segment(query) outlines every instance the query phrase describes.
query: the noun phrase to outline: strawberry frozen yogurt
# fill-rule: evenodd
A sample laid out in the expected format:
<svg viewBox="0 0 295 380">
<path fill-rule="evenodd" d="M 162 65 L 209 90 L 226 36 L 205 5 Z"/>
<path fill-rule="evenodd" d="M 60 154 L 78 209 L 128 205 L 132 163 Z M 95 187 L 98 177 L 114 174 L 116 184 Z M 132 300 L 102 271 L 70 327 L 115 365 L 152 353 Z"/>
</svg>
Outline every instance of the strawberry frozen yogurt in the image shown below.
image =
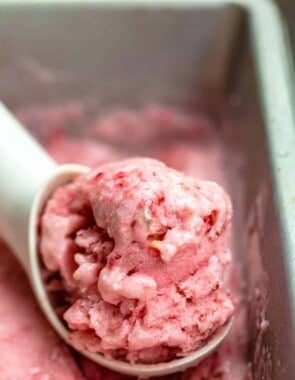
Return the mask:
<svg viewBox="0 0 295 380">
<path fill-rule="evenodd" d="M 56 190 L 47 204 L 41 219 L 40 252 L 47 275 L 48 288 L 70 330 L 73 343 L 78 349 L 85 349 L 130 362 L 155 363 L 186 355 L 204 344 L 235 312 L 233 299 L 224 282 L 224 273 L 232 257 L 228 247 L 228 240 L 232 211 L 230 199 L 224 190 L 214 182 L 198 180 L 168 167 L 159 161 L 145 158 L 133 158 L 99 166 L 85 176 L 78 177 L 75 181 Z"/>
<path fill-rule="evenodd" d="M 84 103 L 71 102 L 66 104 L 26 107 L 18 113 L 21 120 L 48 151 L 58 163 L 77 162 L 94 168 L 99 165 L 139 154 L 163 160 L 167 165 L 194 177 L 216 181 L 224 186 L 234 197 L 237 191 L 229 184 L 226 160 L 227 155 L 222 140 L 215 129 L 214 122 L 205 115 L 165 105 L 148 105 L 136 110 L 125 109 L 126 113 L 111 109 L 109 112 L 101 112 L 93 119 Z M 0 368 L 1 380 L 126 380 L 139 379 L 124 376 L 101 367 L 69 349 L 58 338 L 40 311 L 25 276 L 8 249 L 0 245 L 1 252 L 0 289 L 1 296 L 0 315 L 1 332 L 0 337 Z M 260 375 L 252 373 L 254 367 L 250 364 L 248 323 L 249 317 L 249 307 L 246 299 L 242 257 L 238 257 L 238 248 L 232 250 L 233 261 L 228 267 L 224 282 L 232 291 L 236 305 L 235 318 L 230 333 L 217 350 L 198 366 L 183 373 L 179 373 L 162 378 L 166 380 L 248 380 Z M 71 304 L 68 292 L 64 292 L 64 285 L 56 271 L 47 271 L 46 278 L 62 317 Z M 108 132 L 108 126 L 110 119 L 114 128 Z M 236 172 L 236 182 L 240 181 L 239 172 Z M 128 122 L 128 135 L 126 131 L 126 122 Z M 255 340 L 251 340 L 251 346 L 255 345 Z M 236 202 L 235 208 L 239 211 L 239 206 Z M 261 343 L 261 333 L 257 337 Z"/>
</svg>

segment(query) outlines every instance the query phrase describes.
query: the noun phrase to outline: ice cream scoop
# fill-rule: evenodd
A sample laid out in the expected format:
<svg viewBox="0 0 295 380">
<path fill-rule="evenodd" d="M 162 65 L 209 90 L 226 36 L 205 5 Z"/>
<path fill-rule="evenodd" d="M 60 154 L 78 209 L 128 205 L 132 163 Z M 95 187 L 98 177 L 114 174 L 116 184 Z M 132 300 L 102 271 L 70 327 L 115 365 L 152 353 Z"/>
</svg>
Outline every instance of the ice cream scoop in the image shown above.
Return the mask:
<svg viewBox="0 0 295 380">
<path fill-rule="evenodd" d="M 68 344 L 72 345 L 68 330 L 57 315 L 49 300 L 47 292 L 41 274 L 38 250 L 38 231 L 40 215 L 47 200 L 56 188 L 69 182 L 77 176 L 88 171 L 87 167 L 72 164 L 60 166 L 56 164 L 30 136 L 4 106 L 0 104 L 0 190 L 0 234 L 11 247 L 26 272 L 41 308 L 55 330 Z M 232 318 L 226 324 L 222 326 L 204 346 L 183 358 L 175 359 L 169 362 L 154 364 L 134 364 L 107 358 L 101 355 L 84 350 L 78 350 L 84 355 L 100 365 L 121 373 L 143 377 L 158 376 L 174 373 L 196 365 L 213 351 L 227 335 L 231 327 Z"/>
</svg>

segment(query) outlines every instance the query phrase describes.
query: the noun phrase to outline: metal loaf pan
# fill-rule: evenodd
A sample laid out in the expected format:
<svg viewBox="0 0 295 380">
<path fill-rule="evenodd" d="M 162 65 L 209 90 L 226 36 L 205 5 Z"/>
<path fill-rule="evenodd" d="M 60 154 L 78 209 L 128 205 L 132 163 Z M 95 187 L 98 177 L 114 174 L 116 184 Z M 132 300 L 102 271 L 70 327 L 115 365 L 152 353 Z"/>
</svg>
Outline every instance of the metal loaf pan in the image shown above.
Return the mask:
<svg viewBox="0 0 295 380">
<path fill-rule="evenodd" d="M 254 379 L 290 380 L 295 378 L 295 256 L 295 125 L 291 99 L 293 78 L 285 29 L 277 9 L 271 2 L 263 0 L 201 1 L 134 1 L 117 2 L 107 1 L 56 2 L 0 2 L 0 97 L 12 108 L 63 102 L 75 98 L 95 97 L 100 108 L 107 108 L 118 105 L 135 107 L 150 101 L 196 107 L 212 114 L 219 122 L 220 134 L 226 145 L 226 161 L 235 211 L 235 248 L 245 266 L 249 304 L 249 325 L 251 340 L 249 355 L 252 365 Z M 38 80 L 29 72 L 32 65 L 48 68 L 55 74 L 53 78 L 43 75 L 43 81 Z M 264 336 L 259 329 L 265 315 L 270 324 Z M 242 165 L 237 165 L 238 159 L 242 160 Z"/>
</svg>

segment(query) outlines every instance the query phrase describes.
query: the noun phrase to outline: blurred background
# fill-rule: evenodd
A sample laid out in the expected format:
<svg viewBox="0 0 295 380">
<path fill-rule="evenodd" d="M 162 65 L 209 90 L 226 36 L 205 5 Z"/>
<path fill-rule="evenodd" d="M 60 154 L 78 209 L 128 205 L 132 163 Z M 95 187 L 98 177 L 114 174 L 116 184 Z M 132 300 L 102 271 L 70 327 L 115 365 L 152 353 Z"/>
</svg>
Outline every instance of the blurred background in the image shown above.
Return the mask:
<svg viewBox="0 0 295 380">
<path fill-rule="evenodd" d="M 276 0 L 279 5 L 286 19 L 291 38 L 292 49 L 293 51 L 293 55 L 295 58 L 295 0 Z"/>
</svg>

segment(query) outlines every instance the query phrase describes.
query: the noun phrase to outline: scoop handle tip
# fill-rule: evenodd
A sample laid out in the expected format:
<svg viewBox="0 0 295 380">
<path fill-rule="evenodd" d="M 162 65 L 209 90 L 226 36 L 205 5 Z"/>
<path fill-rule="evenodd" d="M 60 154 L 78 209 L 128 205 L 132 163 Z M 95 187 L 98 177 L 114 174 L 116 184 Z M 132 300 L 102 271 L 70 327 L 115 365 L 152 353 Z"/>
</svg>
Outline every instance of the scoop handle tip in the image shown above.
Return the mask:
<svg viewBox="0 0 295 380">
<path fill-rule="evenodd" d="M 27 262 L 28 238 L 28 224 L 30 209 L 35 195 L 40 185 L 49 177 L 56 167 L 55 163 L 43 149 L 30 135 L 20 123 L 10 112 L 3 103 L 0 102 L 0 235 L 13 250 L 21 264 L 25 267 Z"/>
</svg>

